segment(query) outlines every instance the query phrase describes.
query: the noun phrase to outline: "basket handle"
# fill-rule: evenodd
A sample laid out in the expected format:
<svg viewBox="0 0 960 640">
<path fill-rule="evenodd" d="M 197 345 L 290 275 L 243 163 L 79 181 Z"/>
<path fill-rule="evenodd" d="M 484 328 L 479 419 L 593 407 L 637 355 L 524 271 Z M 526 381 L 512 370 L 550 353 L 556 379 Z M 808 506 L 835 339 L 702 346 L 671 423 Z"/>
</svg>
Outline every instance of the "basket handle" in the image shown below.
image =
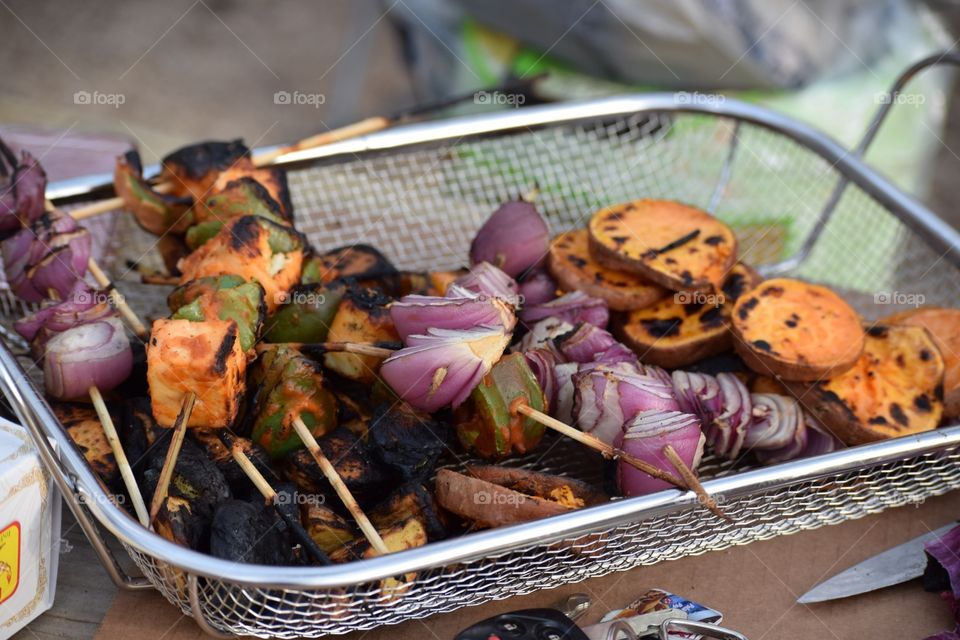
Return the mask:
<svg viewBox="0 0 960 640">
<path fill-rule="evenodd" d="M 868 149 L 903 89 L 917 74 L 931 67 L 943 64 L 960 66 L 960 52 L 944 51 L 926 57 L 913 64 L 901 73 L 887 93 L 883 102 L 876 112 L 858 144 L 851 151 L 853 156 L 862 157 Z M 782 261 L 761 266 L 758 269 L 764 277 L 779 275 L 796 268 L 806 259 L 816 243 L 844 193 L 849 181 L 845 176 L 841 176 L 809 234 L 798 251 Z"/>
<path fill-rule="evenodd" d="M 86 492 L 82 491 L 76 474 L 67 462 L 73 453 L 71 440 L 60 429 L 51 427 L 51 423 L 56 426 L 43 399 L 38 396 L 31 386 L 25 373 L 5 343 L 0 342 L 0 387 L 20 422 L 27 430 L 36 446 L 42 462 L 49 471 L 67 504 L 111 579 L 119 589 L 136 590 L 151 588 L 147 578 L 127 574 L 106 542 L 85 504 Z M 46 422 L 37 407 L 41 408 L 48 414 Z"/>
</svg>

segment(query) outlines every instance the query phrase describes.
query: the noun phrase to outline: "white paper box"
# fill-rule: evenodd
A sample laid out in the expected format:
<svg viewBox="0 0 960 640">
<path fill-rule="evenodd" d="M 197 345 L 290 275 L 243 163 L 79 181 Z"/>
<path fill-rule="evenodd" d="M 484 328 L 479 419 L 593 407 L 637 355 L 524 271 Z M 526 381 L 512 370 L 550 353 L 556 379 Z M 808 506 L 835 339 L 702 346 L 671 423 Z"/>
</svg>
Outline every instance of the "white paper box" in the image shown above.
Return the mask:
<svg viewBox="0 0 960 640">
<path fill-rule="evenodd" d="M 0 418 L 0 639 L 7 639 L 53 605 L 59 557 L 61 504 L 60 495 L 50 476 L 44 468 L 30 437 L 23 428 Z"/>
</svg>

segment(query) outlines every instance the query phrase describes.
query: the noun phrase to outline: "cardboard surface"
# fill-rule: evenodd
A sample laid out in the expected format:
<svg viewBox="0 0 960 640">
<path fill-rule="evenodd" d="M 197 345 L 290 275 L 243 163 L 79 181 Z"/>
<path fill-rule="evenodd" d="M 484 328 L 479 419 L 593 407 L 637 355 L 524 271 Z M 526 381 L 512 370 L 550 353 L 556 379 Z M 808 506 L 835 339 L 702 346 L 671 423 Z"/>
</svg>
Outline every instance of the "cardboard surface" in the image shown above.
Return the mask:
<svg viewBox="0 0 960 640">
<path fill-rule="evenodd" d="M 797 597 L 822 580 L 881 551 L 960 518 L 960 492 L 954 492 L 919 505 L 893 509 L 879 515 L 803 533 L 637 569 L 537 593 L 407 623 L 342 637 L 351 640 L 418 640 L 422 638 L 448 640 L 464 628 L 486 617 L 517 609 L 552 605 L 576 591 L 590 594 L 595 604 L 580 624 L 596 622 L 606 611 L 624 606 L 648 588 L 659 587 L 696 600 L 724 612 L 726 625 L 747 635 L 750 640 L 794 640 L 802 638 L 875 639 L 921 638 L 952 626 L 951 616 L 936 594 L 923 592 L 918 580 L 854 598 L 807 606 L 794 604 Z M 129 637 L 149 639 L 182 640 L 206 637 L 189 618 L 182 616 L 156 592 L 120 593 L 106 617 L 96 638 L 106 640 Z"/>
</svg>

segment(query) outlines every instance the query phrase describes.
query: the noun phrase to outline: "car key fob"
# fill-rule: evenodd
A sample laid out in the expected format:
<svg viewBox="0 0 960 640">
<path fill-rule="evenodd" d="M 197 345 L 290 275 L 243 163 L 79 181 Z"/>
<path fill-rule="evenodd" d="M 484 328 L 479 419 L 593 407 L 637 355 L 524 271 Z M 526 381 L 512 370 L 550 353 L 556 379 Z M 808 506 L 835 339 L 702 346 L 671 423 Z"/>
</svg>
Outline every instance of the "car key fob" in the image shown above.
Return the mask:
<svg viewBox="0 0 960 640">
<path fill-rule="evenodd" d="M 457 635 L 454 640 L 590 640 L 570 618 L 555 609 L 542 608 L 521 610 L 507 613 L 492 617 L 477 623 Z"/>
</svg>

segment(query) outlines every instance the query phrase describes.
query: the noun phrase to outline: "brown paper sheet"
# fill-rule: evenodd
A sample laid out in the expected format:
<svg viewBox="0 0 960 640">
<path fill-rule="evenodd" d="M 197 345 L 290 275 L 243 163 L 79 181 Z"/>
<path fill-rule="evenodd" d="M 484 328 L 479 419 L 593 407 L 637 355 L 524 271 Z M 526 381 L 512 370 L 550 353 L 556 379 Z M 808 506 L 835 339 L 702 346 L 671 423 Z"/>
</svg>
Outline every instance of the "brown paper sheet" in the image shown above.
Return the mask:
<svg viewBox="0 0 960 640">
<path fill-rule="evenodd" d="M 595 622 L 604 612 L 624 606 L 648 588 L 659 587 L 690 598 L 724 612 L 726 625 L 747 635 L 750 640 L 795 640 L 803 638 L 886 639 L 921 638 L 952 626 L 951 616 L 937 595 L 924 592 L 917 580 L 860 597 L 808 606 L 794 604 L 797 597 L 822 580 L 881 551 L 960 518 L 960 492 L 954 492 L 919 505 L 903 507 L 855 521 L 680 560 L 657 564 L 482 606 L 468 608 L 426 619 L 343 637 L 352 640 L 448 640 L 465 627 L 492 615 L 522 608 L 550 606 L 573 592 L 590 593 L 595 605 L 580 624 Z M 205 637 L 191 619 L 182 616 L 157 593 L 120 593 L 105 619 L 96 638 L 104 640 L 132 637 L 144 639 L 184 640 Z"/>
</svg>

